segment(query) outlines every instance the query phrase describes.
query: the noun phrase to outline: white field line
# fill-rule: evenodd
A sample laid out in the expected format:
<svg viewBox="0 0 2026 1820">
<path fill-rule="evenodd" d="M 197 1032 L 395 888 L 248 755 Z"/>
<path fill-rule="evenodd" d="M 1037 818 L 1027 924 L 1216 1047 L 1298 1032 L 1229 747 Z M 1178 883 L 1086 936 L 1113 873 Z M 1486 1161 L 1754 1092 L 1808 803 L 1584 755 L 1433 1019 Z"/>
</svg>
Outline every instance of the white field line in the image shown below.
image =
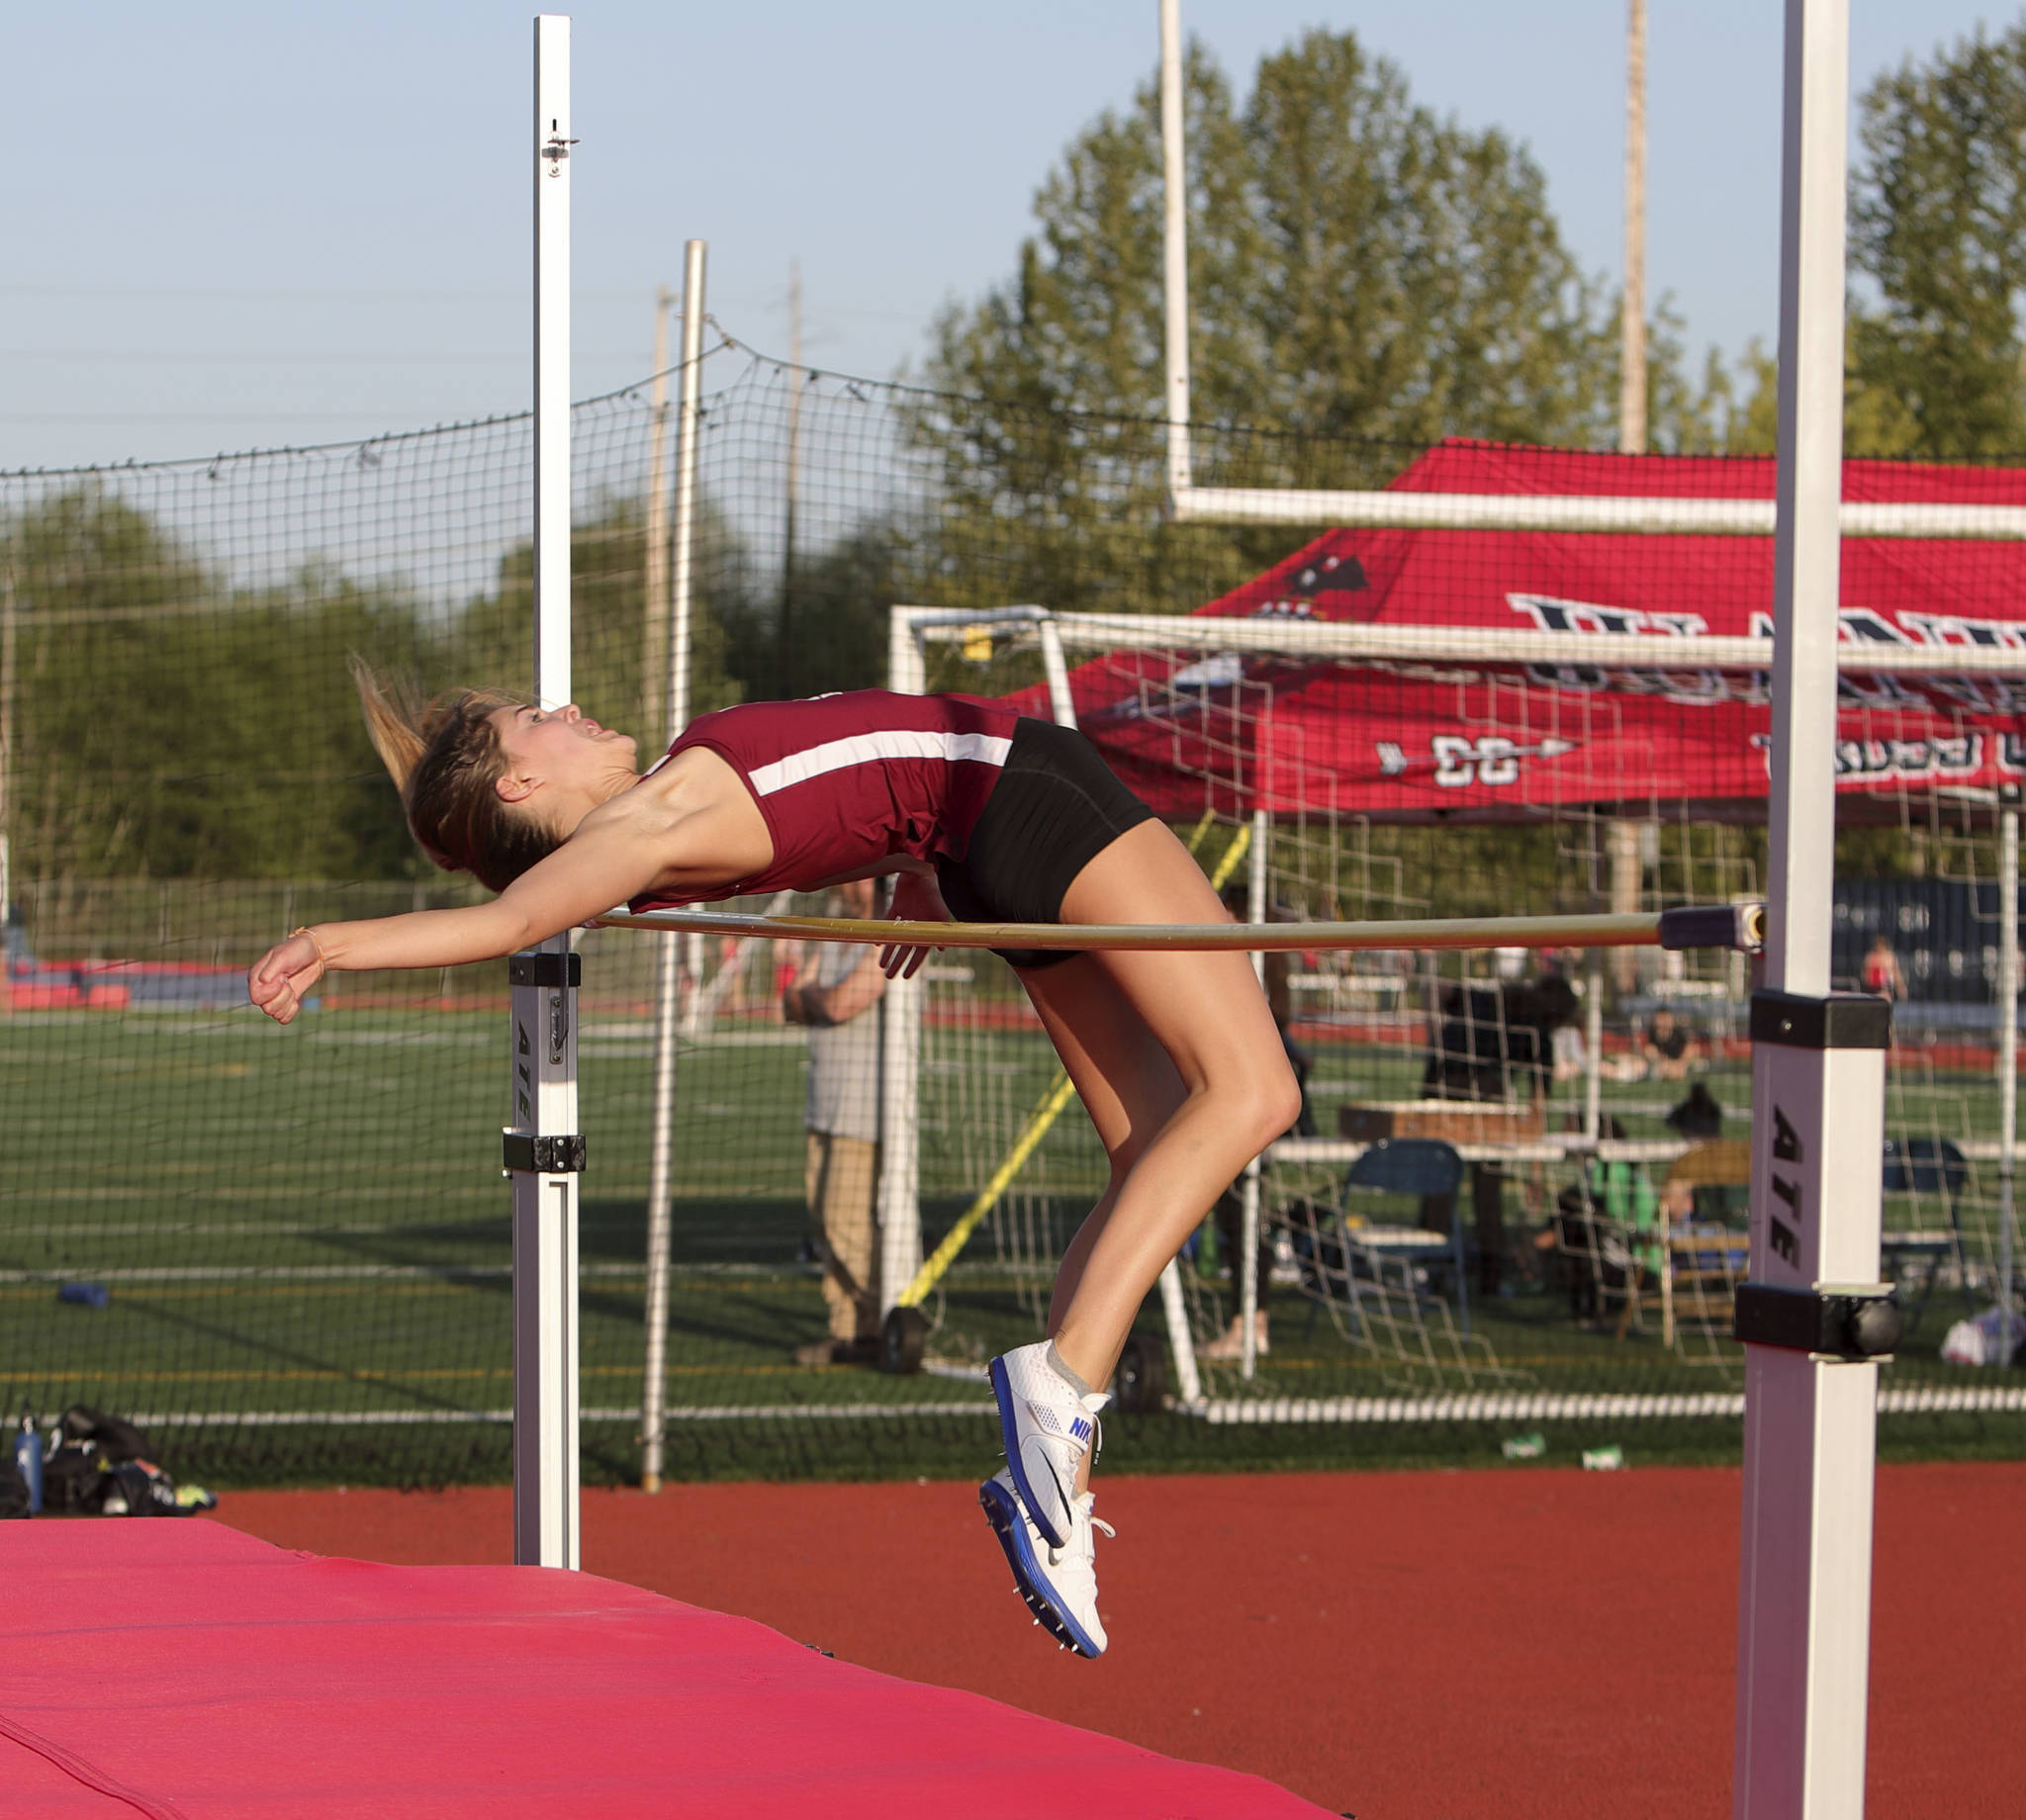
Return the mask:
<svg viewBox="0 0 2026 1820">
<path fill-rule="evenodd" d="M 1742 1418 L 1745 1401 L 1742 1391 L 1673 1394 L 1489 1392 L 1419 1398 L 1311 1398 L 1215 1399 L 1170 1405 L 1174 1410 L 1217 1424 L 1265 1423 L 1372 1423 L 1381 1424 L 1543 1420 L 1628 1420 L 1681 1418 Z M 1880 1414 L 2026 1410 L 2026 1387 L 1958 1386 L 1935 1385 L 1881 1389 L 1877 1403 Z"/>
<path fill-rule="evenodd" d="M 1741 1417 L 1743 1393 L 1561 1396 L 1548 1394 L 1489 1393 L 1430 1399 L 1348 1399 L 1214 1400 L 1171 1408 L 1214 1423 L 1256 1422 L 1313 1423 L 1513 1420 L 1650 1419 L 1675 1416 Z M 399 1426 L 511 1422 L 511 1410 L 375 1411 L 275 1411 L 144 1412 L 130 1418 L 144 1427 L 262 1426 Z M 923 1415 L 984 1415 L 996 1412 L 992 1401 L 699 1406 L 667 1410 L 670 1421 L 902 1419 Z M 1880 1414 L 2026 1411 L 2026 1387 L 1924 1386 L 1880 1392 Z M 638 1421 L 639 1409 L 591 1407 L 580 1410 L 580 1419 L 591 1422 Z"/>
<path fill-rule="evenodd" d="M 419 1426 L 471 1423 L 510 1425 L 513 1416 L 510 1409 L 483 1410 L 285 1411 L 146 1412 L 127 1418 L 141 1427 Z M 995 1415 L 997 1407 L 991 1400 L 906 1404 L 863 1403 L 828 1405 L 735 1405 L 671 1408 L 664 1412 L 669 1421 L 775 1420 L 899 1418 L 921 1415 Z M 588 1407 L 578 1411 L 581 1422 L 638 1422 L 640 1409 Z"/>
<path fill-rule="evenodd" d="M 509 1264 L 429 1265 L 133 1266 L 99 1270 L 81 1267 L 66 1271 L 0 1270 L 0 1285 L 52 1285 L 83 1279 L 107 1283 L 264 1281 L 372 1281 L 417 1279 L 510 1278 L 512 1270 Z M 644 1267 L 638 1264 L 580 1264 L 579 1276 L 593 1279 L 639 1278 Z"/>
</svg>

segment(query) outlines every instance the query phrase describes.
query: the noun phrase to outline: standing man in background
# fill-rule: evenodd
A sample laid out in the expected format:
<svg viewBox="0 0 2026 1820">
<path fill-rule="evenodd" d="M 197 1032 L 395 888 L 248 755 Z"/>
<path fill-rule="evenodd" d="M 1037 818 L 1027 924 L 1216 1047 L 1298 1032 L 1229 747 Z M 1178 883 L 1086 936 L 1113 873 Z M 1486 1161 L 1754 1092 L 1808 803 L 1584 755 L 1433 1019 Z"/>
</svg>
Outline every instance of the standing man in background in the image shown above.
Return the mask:
<svg viewBox="0 0 2026 1820">
<path fill-rule="evenodd" d="M 873 946 L 811 943 L 799 969 L 782 992 L 783 1021 L 809 1028 L 809 1059 L 806 1116 L 805 1194 L 824 1265 L 823 1292 L 828 1311 L 829 1338 L 795 1348 L 796 1363 L 811 1366 L 876 1362 L 879 1351 L 879 1296 L 875 1274 L 876 1251 L 875 1209 L 878 1168 L 879 1018 L 872 1015 L 887 983 Z M 875 881 L 866 878 L 836 886 L 837 915 L 867 919 L 875 914 Z"/>
</svg>

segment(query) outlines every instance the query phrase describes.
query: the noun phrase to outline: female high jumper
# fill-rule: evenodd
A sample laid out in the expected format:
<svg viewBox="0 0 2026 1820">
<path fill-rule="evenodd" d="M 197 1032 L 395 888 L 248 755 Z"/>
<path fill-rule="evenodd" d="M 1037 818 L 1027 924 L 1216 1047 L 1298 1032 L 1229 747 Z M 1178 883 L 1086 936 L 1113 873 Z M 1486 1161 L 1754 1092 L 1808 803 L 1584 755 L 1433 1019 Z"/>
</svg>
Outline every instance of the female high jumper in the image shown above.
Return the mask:
<svg viewBox="0 0 2026 1820">
<path fill-rule="evenodd" d="M 440 866 L 469 871 L 498 896 L 485 904 L 304 928 L 270 950 L 249 972 L 251 1001 L 283 1024 L 329 969 L 430 968 L 506 956 L 626 903 L 642 910 L 893 874 L 895 918 L 1129 924 L 1222 923 L 1230 919 L 1194 860 L 1078 734 L 974 698 L 865 691 L 729 708 L 697 718 L 645 774 L 635 774 L 635 742 L 569 707 L 546 711 L 498 692 L 467 692 L 411 710 L 354 663 L 368 729 L 399 788 L 414 837 Z M 1300 1112 L 1299 1092 L 1248 957 L 1237 952 L 1029 952 L 1007 955 L 1106 1146 L 1110 1181 L 1067 1247 L 1050 1302 L 1047 1338 L 994 1359 L 990 1368 L 1007 1463 L 979 1492 L 1027 1605 L 1060 1643 L 1092 1658 L 1107 1646 L 1096 1606 L 1093 1531 L 1089 1471 L 1095 1424 L 1132 1322 L 1156 1278 L 1222 1191 Z M 913 971 L 921 950 L 888 950 L 887 971 Z"/>
</svg>

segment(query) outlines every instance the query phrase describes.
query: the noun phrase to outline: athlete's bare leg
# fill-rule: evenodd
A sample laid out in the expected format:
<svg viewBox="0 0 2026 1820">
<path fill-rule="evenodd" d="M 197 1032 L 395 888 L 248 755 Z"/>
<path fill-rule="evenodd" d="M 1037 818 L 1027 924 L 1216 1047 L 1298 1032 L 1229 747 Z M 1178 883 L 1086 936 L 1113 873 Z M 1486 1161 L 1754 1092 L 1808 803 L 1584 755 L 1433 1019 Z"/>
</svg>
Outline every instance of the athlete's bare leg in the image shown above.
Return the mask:
<svg viewBox="0 0 2026 1820">
<path fill-rule="evenodd" d="M 1023 981 L 1105 1145 L 1112 1169 L 1108 1187 L 1064 1253 L 1050 1310 L 1049 1326 L 1063 1361 L 1092 1386 L 1108 1384 L 1138 1311 L 1157 1277 L 1224 1189 L 1264 1146 L 1299 1117 L 1299 1091 L 1248 957 L 1239 953 L 1107 952 L 1023 974 Z M 1086 865 L 1063 898 L 1061 921 L 1082 923 L 1210 923 L 1230 920 L 1195 861 L 1164 825 L 1149 821 L 1123 835 Z"/>
</svg>

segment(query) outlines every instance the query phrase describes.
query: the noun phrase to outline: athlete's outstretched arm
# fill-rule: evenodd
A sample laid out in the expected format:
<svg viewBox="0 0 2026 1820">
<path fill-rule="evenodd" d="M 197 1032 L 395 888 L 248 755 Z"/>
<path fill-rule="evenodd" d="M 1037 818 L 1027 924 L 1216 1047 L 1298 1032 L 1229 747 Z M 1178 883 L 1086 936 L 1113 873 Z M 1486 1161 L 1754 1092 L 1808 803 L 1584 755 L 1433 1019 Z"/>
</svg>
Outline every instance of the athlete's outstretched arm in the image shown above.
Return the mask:
<svg viewBox="0 0 2026 1820">
<path fill-rule="evenodd" d="M 588 818 L 568 841 L 488 903 L 322 925 L 277 944 L 249 970 L 248 989 L 252 1002 L 280 1023 L 292 1021 L 306 993 L 325 971 L 442 967 L 504 956 L 586 922 L 644 890 L 690 845 L 680 820 L 613 811 L 614 805 Z"/>
</svg>

